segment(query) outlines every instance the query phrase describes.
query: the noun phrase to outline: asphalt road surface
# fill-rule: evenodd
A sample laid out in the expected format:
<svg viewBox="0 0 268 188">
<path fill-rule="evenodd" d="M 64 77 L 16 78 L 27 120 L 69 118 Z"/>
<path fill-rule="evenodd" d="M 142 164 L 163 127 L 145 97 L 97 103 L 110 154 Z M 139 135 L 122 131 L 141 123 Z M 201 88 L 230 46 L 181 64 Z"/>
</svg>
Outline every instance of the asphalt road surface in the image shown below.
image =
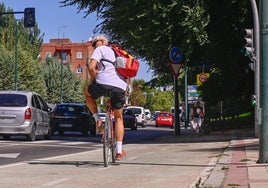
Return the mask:
<svg viewBox="0 0 268 188">
<path fill-rule="evenodd" d="M 0 165 L 3 165 L 25 161 L 63 155 L 70 154 L 99 149 L 103 146 L 100 142 L 101 137 L 99 134 L 95 137 L 82 137 L 79 133 L 71 132 L 67 132 L 64 136 L 54 135 L 51 140 L 45 140 L 41 137 L 37 137 L 37 141 L 26 141 L 25 136 L 12 136 L 10 140 L 5 140 L 0 136 Z M 138 143 L 146 143 L 157 140 L 158 138 L 172 133 L 174 130 L 167 127 L 156 128 L 149 124 L 150 125 L 145 128 L 138 127 L 138 130 L 134 131 L 127 129 L 125 131 L 125 137 L 124 142 L 125 144 Z"/>
</svg>

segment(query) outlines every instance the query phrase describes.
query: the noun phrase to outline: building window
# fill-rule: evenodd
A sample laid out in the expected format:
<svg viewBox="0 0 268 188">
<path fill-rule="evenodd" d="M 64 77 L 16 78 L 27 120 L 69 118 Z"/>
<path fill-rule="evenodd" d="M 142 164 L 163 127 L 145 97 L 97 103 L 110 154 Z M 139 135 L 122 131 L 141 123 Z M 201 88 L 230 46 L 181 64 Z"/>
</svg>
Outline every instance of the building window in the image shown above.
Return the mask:
<svg viewBox="0 0 268 188">
<path fill-rule="evenodd" d="M 51 58 L 52 57 L 52 53 L 50 52 L 46 52 L 45 55 L 46 58 Z"/>
<path fill-rule="evenodd" d="M 61 56 L 63 63 L 65 63 L 67 62 L 67 54 L 68 53 L 64 52 L 62 54 L 62 58 Z"/>
<path fill-rule="evenodd" d="M 77 73 L 80 74 L 83 72 L 83 69 L 80 65 L 80 63 L 77 68 Z"/>
<path fill-rule="evenodd" d="M 77 52 L 76 57 L 78 59 L 82 59 L 83 57 L 83 53 L 81 52 Z"/>
</svg>

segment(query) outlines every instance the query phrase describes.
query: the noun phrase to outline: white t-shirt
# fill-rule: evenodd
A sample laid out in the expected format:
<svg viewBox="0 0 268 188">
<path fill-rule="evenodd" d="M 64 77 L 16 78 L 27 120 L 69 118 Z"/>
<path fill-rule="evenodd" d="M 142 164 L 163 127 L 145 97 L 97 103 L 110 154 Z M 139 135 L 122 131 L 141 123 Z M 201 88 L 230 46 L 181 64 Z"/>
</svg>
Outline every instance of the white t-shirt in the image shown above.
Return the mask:
<svg viewBox="0 0 268 188">
<path fill-rule="evenodd" d="M 126 80 L 126 79 L 122 77 L 117 73 L 113 64 L 109 62 L 105 61 L 101 61 L 101 59 L 105 59 L 109 60 L 113 62 L 115 61 L 115 56 L 114 52 L 110 47 L 106 46 L 98 46 L 93 52 L 91 59 L 94 59 L 98 61 L 97 67 L 99 72 L 98 73 L 96 76 L 96 82 L 100 84 L 103 84 L 112 86 L 120 88 L 124 90 L 126 90 L 127 85 Z"/>
</svg>

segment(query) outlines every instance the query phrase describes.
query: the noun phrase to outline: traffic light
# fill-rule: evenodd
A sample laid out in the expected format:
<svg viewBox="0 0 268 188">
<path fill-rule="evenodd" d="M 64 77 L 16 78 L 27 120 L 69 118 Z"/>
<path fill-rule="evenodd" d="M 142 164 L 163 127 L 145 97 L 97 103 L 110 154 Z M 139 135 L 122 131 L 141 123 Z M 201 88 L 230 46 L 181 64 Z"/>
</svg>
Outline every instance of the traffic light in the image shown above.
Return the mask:
<svg viewBox="0 0 268 188">
<path fill-rule="evenodd" d="M 30 27 L 34 27 L 35 23 L 35 8 L 31 8 L 33 7 L 29 8 L 25 8 L 24 11 L 24 27 L 28 28 Z"/>
<path fill-rule="evenodd" d="M 244 40 L 244 46 L 242 52 L 245 56 L 249 56 L 250 57 L 254 56 L 254 50 L 253 35 L 253 29 L 244 29 L 244 35 L 245 33 Z"/>
<path fill-rule="evenodd" d="M 256 101 L 257 103 L 256 99 L 257 101 L 256 96 L 256 95 L 252 95 L 251 98 L 251 104 L 252 106 L 256 105 Z"/>
</svg>

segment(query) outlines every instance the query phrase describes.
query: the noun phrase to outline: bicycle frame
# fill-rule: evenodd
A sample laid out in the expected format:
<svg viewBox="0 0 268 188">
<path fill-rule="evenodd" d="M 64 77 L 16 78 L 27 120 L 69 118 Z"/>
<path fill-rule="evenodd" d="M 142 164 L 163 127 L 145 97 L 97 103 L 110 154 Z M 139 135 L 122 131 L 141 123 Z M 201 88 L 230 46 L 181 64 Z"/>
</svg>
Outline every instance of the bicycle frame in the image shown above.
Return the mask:
<svg viewBox="0 0 268 188">
<path fill-rule="evenodd" d="M 105 122 L 105 126 L 103 134 L 103 153 L 104 163 L 104 167 L 107 167 L 111 162 L 114 163 L 115 163 L 115 148 L 116 142 L 115 144 L 114 128 L 112 118 L 112 108 L 110 100 L 106 101 L 106 109 Z"/>
</svg>

